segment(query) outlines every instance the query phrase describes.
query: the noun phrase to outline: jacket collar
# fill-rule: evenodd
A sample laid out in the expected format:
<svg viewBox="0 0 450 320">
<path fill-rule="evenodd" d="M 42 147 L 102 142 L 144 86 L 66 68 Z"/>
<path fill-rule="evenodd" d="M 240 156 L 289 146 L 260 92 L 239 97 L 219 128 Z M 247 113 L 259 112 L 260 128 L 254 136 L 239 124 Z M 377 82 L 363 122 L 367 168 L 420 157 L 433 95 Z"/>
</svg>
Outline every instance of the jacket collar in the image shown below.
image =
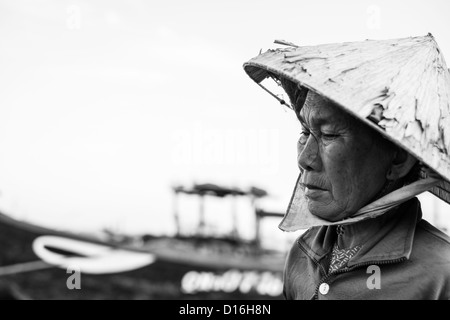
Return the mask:
<svg viewBox="0 0 450 320">
<path fill-rule="evenodd" d="M 337 231 L 337 226 L 331 226 L 313 227 L 303 234 L 297 241 L 300 246 L 304 248 L 306 253 L 313 259 L 319 262 L 330 253 L 336 241 L 341 248 L 350 248 L 358 245 L 362 247 L 349 262 L 347 266 L 351 267 L 358 264 L 372 262 L 390 261 L 404 258 L 408 259 L 411 253 L 416 223 L 420 220 L 422 215 L 419 201 L 415 197 L 381 216 L 371 219 L 365 220 L 341 227 L 344 230 L 338 238 Z"/>
</svg>

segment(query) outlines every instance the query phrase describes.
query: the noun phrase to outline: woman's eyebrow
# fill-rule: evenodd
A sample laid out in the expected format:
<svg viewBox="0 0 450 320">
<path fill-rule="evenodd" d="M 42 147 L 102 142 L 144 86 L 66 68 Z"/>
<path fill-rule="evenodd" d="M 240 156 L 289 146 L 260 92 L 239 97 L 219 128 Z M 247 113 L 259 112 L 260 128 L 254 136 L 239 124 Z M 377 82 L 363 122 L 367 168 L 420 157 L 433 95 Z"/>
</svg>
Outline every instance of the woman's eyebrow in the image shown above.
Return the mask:
<svg viewBox="0 0 450 320">
<path fill-rule="evenodd" d="M 299 111 L 298 113 L 296 112 L 297 117 L 299 121 L 303 126 L 304 124 L 305 126 L 306 122 L 304 118 L 300 113 Z"/>
<path fill-rule="evenodd" d="M 338 124 L 329 117 L 325 117 L 318 115 L 320 116 L 314 117 L 313 117 L 310 119 L 312 123 L 310 124 L 318 126 L 328 124 Z M 301 113 L 297 113 L 297 117 L 302 125 L 306 125 L 307 123 L 305 120 L 305 119 Z"/>
</svg>

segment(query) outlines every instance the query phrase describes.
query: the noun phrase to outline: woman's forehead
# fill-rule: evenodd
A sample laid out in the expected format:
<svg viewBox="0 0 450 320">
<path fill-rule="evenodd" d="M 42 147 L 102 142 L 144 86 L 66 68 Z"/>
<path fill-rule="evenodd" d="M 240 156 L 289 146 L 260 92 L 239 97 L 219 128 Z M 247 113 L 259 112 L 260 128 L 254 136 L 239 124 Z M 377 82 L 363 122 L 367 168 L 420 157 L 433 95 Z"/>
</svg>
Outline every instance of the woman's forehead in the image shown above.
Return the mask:
<svg viewBox="0 0 450 320">
<path fill-rule="evenodd" d="M 354 119 L 335 104 L 319 95 L 311 91 L 309 91 L 304 104 L 298 115 L 299 121 L 309 124 L 315 124 L 317 125 L 326 123 L 333 124 L 349 124 L 349 122 L 356 121 L 356 119 Z"/>
</svg>

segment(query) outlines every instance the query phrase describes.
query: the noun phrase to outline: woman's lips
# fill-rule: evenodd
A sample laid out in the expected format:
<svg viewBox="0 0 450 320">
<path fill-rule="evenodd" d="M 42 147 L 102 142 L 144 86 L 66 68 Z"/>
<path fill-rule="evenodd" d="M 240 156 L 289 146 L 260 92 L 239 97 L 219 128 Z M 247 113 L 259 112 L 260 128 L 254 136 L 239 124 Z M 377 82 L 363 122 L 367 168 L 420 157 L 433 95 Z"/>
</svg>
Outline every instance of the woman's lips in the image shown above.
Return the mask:
<svg viewBox="0 0 450 320">
<path fill-rule="evenodd" d="M 316 190 L 320 190 L 324 191 L 327 190 L 320 187 L 313 184 L 303 183 L 299 184 L 305 189 Z"/>
<path fill-rule="evenodd" d="M 305 196 L 309 198 L 315 198 L 319 196 L 321 194 L 327 190 L 319 189 L 315 189 L 305 188 Z"/>
<path fill-rule="evenodd" d="M 305 196 L 311 199 L 313 199 L 317 198 L 327 191 L 327 190 L 321 188 L 313 185 L 305 184 L 304 183 L 304 188 Z"/>
</svg>

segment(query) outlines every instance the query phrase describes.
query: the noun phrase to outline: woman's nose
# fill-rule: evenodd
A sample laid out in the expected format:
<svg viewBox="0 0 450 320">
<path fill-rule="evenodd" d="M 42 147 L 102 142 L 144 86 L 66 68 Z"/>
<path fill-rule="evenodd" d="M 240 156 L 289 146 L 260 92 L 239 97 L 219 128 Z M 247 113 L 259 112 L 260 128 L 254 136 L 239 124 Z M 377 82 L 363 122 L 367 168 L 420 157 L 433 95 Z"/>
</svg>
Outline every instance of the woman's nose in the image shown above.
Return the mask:
<svg viewBox="0 0 450 320">
<path fill-rule="evenodd" d="M 299 140 L 297 149 L 298 153 L 298 165 L 300 170 L 313 171 L 319 171 L 321 166 L 319 152 L 319 147 L 317 139 L 315 138 L 313 134 L 310 134 L 305 144 L 301 144 Z"/>
</svg>

